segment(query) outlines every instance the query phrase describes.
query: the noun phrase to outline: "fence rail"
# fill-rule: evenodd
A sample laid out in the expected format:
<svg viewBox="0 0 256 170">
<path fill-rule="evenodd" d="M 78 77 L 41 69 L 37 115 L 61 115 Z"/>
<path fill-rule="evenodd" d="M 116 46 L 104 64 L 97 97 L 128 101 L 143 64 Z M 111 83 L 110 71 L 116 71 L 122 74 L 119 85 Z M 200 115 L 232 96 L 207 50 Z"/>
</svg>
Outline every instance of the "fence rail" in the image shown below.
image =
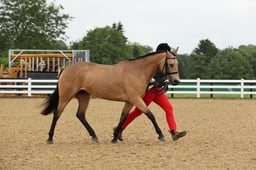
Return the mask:
<svg viewBox="0 0 256 170">
<path fill-rule="evenodd" d="M 29 78 L 27 79 L 0 79 L 0 94 L 27 94 L 29 97 L 33 95 L 42 94 L 49 94 L 53 93 L 53 92 L 56 87 L 58 80 L 48 79 L 50 80 L 34 79 Z"/>
<path fill-rule="evenodd" d="M 244 95 L 250 95 L 251 99 L 256 93 L 256 80 L 243 80 L 245 79 L 237 80 L 209 80 L 203 79 L 197 78 L 199 79 L 182 79 L 180 84 L 176 86 L 169 85 L 169 90 L 168 88 L 167 94 L 174 96 L 174 94 L 195 94 L 198 99 L 204 94 L 209 94 L 211 97 L 216 94 L 231 95 L 238 95 L 242 98 L 244 98 Z M 15 94 L 19 95 L 21 94 L 25 95 L 30 96 L 41 94 L 51 94 L 55 88 L 58 80 L 52 80 L 33 79 L 30 78 L 26 79 L 0 79 L 0 94 Z"/>
<path fill-rule="evenodd" d="M 244 95 L 250 95 L 251 99 L 256 93 L 256 80 L 243 80 L 245 79 L 237 80 L 209 80 L 203 79 L 197 78 L 199 79 L 183 79 L 179 85 L 175 86 L 170 86 L 169 84 L 169 89 L 166 94 L 171 94 L 172 96 L 175 94 L 196 94 L 196 97 L 199 98 L 201 97 L 201 94 L 208 94 L 212 97 L 214 94 L 233 95 L 240 95 L 240 98 L 244 98 Z"/>
</svg>

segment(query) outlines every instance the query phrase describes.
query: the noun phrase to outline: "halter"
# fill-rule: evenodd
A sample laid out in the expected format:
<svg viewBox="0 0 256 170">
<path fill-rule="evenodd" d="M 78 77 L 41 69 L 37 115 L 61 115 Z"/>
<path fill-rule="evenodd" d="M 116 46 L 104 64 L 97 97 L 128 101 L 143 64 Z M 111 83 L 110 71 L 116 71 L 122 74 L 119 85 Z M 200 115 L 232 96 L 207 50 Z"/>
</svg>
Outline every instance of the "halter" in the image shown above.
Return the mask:
<svg viewBox="0 0 256 170">
<path fill-rule="evenodd" d="M 170 75 L 177 74 L 179 73 L 177 72 L 169 72 L 168 61 L 170 59 L 178 59 L 176 57 L 170 58 L 167 57 L 167 53 L 166 55 L 165 62 L 163 67 L 162 72 L 165 76 L 169 76 L 170 78 Z M 170 53 L 174 56 L 175 56 L 177 55 L 172 52 Z"/>
</svg>

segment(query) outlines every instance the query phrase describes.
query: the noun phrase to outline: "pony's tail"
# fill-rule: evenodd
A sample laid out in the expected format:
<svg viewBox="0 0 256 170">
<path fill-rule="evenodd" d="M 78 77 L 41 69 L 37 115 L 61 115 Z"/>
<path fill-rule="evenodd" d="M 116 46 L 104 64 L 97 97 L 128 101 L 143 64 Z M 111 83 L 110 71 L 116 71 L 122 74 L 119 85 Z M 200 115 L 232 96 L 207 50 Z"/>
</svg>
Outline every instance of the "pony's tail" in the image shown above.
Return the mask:
<svg viewBox="0 0 256 170">
<path fill-rule="evenodd" d="M 59 100 L 58 85 L 57 86 L 54 92 L 49 96 L 48 97 L 45 103 L 44 103 L 46 106 L 41 112 L 42 115 L 47 115 L 51 113 L 51 112 L 55 112 L 57 109 Z"/>
</svg>

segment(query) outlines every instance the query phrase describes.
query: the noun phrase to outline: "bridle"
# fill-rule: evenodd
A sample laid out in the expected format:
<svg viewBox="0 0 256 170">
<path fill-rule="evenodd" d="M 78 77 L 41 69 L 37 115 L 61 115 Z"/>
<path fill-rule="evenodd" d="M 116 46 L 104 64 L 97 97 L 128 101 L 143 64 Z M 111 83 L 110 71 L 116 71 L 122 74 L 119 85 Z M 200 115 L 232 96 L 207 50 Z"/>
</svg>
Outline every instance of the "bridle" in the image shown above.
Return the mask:
<svg viewBox="0 0 256 170">
<path fill-rule="evenodd" d="M 177 74 L 178 74 L 178 70 L 177 72 L 169 72 L 168 60 L 173 59 L 175 60 L 176 59 L 178 58 L 174 57 L 169 58 L 167 55 L 167 51 L 166 53 L 166 56 L 164 65 L 162 70 L 162 74 L 163 72 L 164 76 L 168 77 L 167 76 L 171 77 L 170 76 L 170 75 Z M 174 56 L 176 56 L 176 54 L 172 52 L 169 52 Z"/>
</svg>

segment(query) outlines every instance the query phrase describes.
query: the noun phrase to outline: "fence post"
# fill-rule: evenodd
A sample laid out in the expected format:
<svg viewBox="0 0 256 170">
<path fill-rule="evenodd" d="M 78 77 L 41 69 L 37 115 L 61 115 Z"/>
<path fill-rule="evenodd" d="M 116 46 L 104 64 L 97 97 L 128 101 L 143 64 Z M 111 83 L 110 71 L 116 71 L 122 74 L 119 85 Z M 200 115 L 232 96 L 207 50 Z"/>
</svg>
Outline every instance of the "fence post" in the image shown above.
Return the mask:
<svg viewBox="0 0 256 170">
<path fill-rule="evenodd" d="M 210 92 L 210 98 L 213 98 L 213 93 L 211 93 Z M 213 83 L 211 81 L 210 86 L 213 86 Z M 212 92 L 213 90 L 213 88 L 210 88 L 210 91 Z"/>
<path fill-rule="evenodd" d="M 28 94 L 29 98 L 31 95 L 32 87 L 32 83 L 31 78 L 28 78 Z"/>
<path fill-rule="evenodd" d="M 244 98 L 244 79 L 241 79 L 241 85 L 240 94 L 240 98 Z"/>
<path fill-rule="evenodd" d="M 197 78 L 197 98 L 200 98 L 200 78 Z"/>
<path fill-rule="evenodd" d="M 252 93 L 253 89 L 251 87 L 250 90 L 251 94 L 250 92 L 250 98 L 253 98 L 253 94 Z M 252 84 L 249 85 L 252 86 Z"/>
<path fill-rule="evenodd" d="M 171 93 L 171 98 L 174 98 L 174 93 Z M 171 88 L 171 92 L 172 91 L 175 89 Z"/>
</svg>

